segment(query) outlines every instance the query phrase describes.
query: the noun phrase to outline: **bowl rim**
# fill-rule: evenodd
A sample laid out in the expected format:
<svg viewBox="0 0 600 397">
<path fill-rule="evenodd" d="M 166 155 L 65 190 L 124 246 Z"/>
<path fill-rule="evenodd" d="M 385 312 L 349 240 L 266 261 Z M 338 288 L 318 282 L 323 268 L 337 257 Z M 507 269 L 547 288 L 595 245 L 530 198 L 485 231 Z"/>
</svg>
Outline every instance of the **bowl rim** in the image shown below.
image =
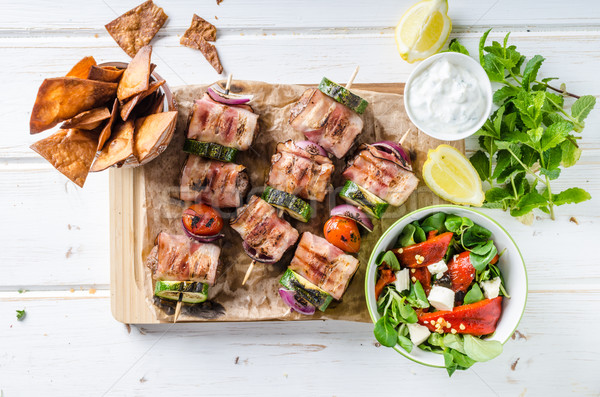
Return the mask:
<svg viewBox="0 0 600 397">
<path fill-rule="evenodd" d="M 405 84 L 403 99 L 404 107 L 410 120 L 416 127 L 427 135 L 440 140 L 450 141 L 454 141 L 466 138 L 472 135 L 481 128 L 491 113 L 493 105 L 493 92 L 491 82 L 482 66 L 473 57 L 457 52 L 442 52 L 429 57 L 419 63 L 410 74 Z M 482 87 L 487 100 L 485 112 L 482 115 L 479 122 L 473 128 L 452 136 L 445 136 L 423 129 L 415 119 L 410 108 L 408 101 L 410 86 L 415 78 L 427 67 L 437 60 L 444 57 L 462 59 L 462 62 L 471 63 L 481 74 L 488 81 Z"/>
<path fill-rule="evenodd" d="M 376 323 L 375 315 L 372 311 L 368 295 L 369 289 L 368 276 L 370 268 L 375 265 L 375 253 L 381 244 L 384 237 L 391 233 L 395 226 L 410 216 L 430 209 L 443 208 L 455 208 L 468 211 L 480 215 L 497 225 L 507 236 L 513 243 L 519 255 L 525 276 L 525 296 L 521 313 L 513 329 L 502 343 L 503 346 L 509 340 L 516 330 L 524 314 L 527 303 L 528 295 L 528 277 L 525 262 L 521 252 L 515 241 L 505 228 L 495 220 L 489 216 L 481 212 L 468 207 L 448 204 L 442 204 L 423 207 L 406 214 L 389 226 L 384 233 L 380 236 L 371 252 L 365 273 L 365 299 L 367 308 L 373 324 Z M 412 361 L 425 366 L 437 368 L 446 368 L 443 366 L 436 365 L 423 362 L 413 357 L 402 349 L 397 344 L 392 348 L 405 357 Z"/>
</svg>

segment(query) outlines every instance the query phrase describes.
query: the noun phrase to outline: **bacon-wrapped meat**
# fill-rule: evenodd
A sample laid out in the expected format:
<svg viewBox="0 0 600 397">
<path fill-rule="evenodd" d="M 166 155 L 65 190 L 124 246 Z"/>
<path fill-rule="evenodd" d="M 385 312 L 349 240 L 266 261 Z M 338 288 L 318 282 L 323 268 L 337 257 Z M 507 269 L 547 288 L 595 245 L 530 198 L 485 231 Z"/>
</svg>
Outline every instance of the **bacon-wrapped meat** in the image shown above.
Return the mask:
<svg viewBox="0 0 600 397">
<path fill-rule="evenodd" d="M 394 206 L 398 206 L 402 205 L 418 185 L 418 179 L 415 174 L 401 167 L 393 155 L 384 152 L 371 145 L 365 145 L 364 149 L 360 150 L 343 173 L 344 177 L 353 182 Z"/>
<path fill-rule="evenodd" d="M 187 138 L 204 142 L 212 142 L 240 150 L 245 150 L 249 149 L 251 145 L 258 127 L 258 115 L 252 112 L 251 108 L 242 106 L 230 106 L 214 101 L 206 93 L 203 98 L 195 101 L 188 129 Z"/>
<path fill-rule="evenodd" d="M 336 247 L 323 238 L 317 236 L 309 232 L 304 232 L 301 238 L 295 253 L 294 257 L 289 266 L 290 269 L 307 279 L 331 295 L 334 299 L 339 300 L 345 291 L 351 278 L 359 267 L 359 261 L 355 257 L 346 254 L 340 249 Z"/>
<path fill-rule="evenodd" d="M 295 145 L 294 141 L 291 140 L 277 145 L 277 152 L 271 157 L 271 167 L 268 178 L 267 185 L 279 190 L 311 200 L 323 201 L 327 193 L 327 189 L 331 179 L 334 168 L 333 164 L 329 158 L 316 154 L 312 154 L 305 150 Z"/>
<path fill-rule="evenodd" d="M 201 201 L 212 206 L 221 208 L 230 207 L 238 207 L 243 203 L 243 199 L 247 193 L 250 187 L 249 179 L 244 166 L 232 163 L 228 163 L 205 159 L 194 155 L 190 155 L 187 160 L 182 171 L 180 187 L 180 196 L 181 200 L 190 201 Z"/>
<path fill-rule="evenodd" d="M 299 234 L 289 223 L 278 217 L 275 209 L 265 201 L 256 196 L 252 196 L 248 204 L 243 207 L 238 209 L 237 217 L 231 221 L 231 227 L 238 232 L 248 247 L 255 251 L 257 257 L 268 258 L 275 262 L 281 259 L 284 253 L 297 241 Z"/>
<path fill-rule="evenodd" d="M 201 282 L 213 286 L 219 273 L 220 262 L 219 257 L 221 249 L 215 244 L 202 243 L 196 242 L 184 235 L 173 235 L 163 232 L 161 232 L 156 239 L 155 246 L 149 255 L 147 261 L 153 273 L 153 279 L 165 281 L 186 281 Z"/>
<path fill-rule="evenodd" d="M 345 106 L 337 102 L 317 89 L 307 89 L 291 110 L 290 124 L 295 130 L 303 133 L 309 140 L 318 144 L 338 158 L 342 158 L 348 151 L 363 128 L 363 121 L 357 114 Z"/>
</svg>

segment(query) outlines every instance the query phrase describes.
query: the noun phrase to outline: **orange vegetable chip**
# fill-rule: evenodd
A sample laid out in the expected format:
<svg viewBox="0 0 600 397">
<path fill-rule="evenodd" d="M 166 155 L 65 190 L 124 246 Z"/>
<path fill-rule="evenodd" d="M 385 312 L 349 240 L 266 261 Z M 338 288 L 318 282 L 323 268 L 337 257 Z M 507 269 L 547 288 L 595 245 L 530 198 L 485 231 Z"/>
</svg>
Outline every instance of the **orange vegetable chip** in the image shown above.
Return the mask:
<svg viewBox="0 0 600 397">
<path fill-rule="evenodd" d="M 55 168 L 80 187 L 83 187 L 96 153 L 97 141 L 97 136 L 93 133 L 76 129 L 61 130 L 56 133 L 31 145 L 30 147 L 52 164 Z"/>
<path fill-rule="evenodd" d="M 149 44 L 152 39 L 167 20 L 168 16 L 164 13 L 163 9 L 157 6 L 150 0 L 149 0 L 130 10 L 104 26 L 117 43 L 127 54 L 133 58 L 141 48 Z"/>
<path fill-rule="evenodd" d="M 91 171 L 94 172 L 101 171 L 115 164 L 125 160 L 129 157 L 133 155 L 133 146 L 134 122 L 130 120 L 117 125 L 115 129 L 115 133 L 104 147 L 92 166 Z"/>
<path fill-rule="evenodd" d="M 172 111 L 153 114 L 136 120 L 134 152 L 140 164 L 148 157 L 158 151 L 159 155 L 166 148 L 165 142 L 169 140 L 172 133 L 173 125 L 176 121 L 178 111 Z"/>
<path fill-rule="evenodd" d="M 54 126 L 60 122 L 71 118 L 84 111 L 89 110 L 104 104 L 113 98 L 117 90 L 117 84 L 69 77 L 64 77 L 60 78 L 55 78 L 45 79 L 39 89 L 30 120 L 30 134 L 38 133 Z"/>
<path fill-rule="evenodd" d="M 135 96 L 127 101 L 121 108 L 120 112 L 122 120 L 127 120 L 135 106 L 148 96 L 153 93 L 161 86 L 165 83 L 165 79 L 160 81 L 152 82 L 147 90 L 140 93 Z"/>
<path fill-rule="evenodd" d="M 83 79 L 87 78 L 89 71 L 91 67 L 96 65 L 95 59 L 91 56 L 87 56 L 82 59 L 67 73 L 66 77 L 74 77 Z"/>
<path fill-rule="evenodd" d="M 102 66 L 92 65 L 87 76 L 87 78 L 91 80 L 95 80 L 107 82 L 118 82 L 124 72 L 124 69 L 120 69 L 113 67 L 108 67 Z"/>
<path fill-rule="evenodd" d="M 103 128 L 99 138 L 97 150 L 99 151 L 103 149 L 105 142 L 110 138 L 112 130 L 112 126 L 116 118 L 118 113 L 119 105 L 118 99 L 115 98 L 113 106 L 111 112 L 109 120 Z"/>
<path fill-rule="evenodd" d="M 137 54 L 128 65 L 118 85 L 117 94 L 118 99 L 122 102 L 131 97 L 148 89 L 151 70 L 151 65 L 150 61 L 152 50 L 152 46 L 144 46 Z"/>
<path fill-rule="evenodd" d="M 98 107 L 81 113 L 63 123 L 60 128 L 64 129 L 73 128 L 77 128 L 87 130 L 92 130 L 99 126 L 102 121 L 108 119 L 111 114 L 107 107 Z"/>
</svg>

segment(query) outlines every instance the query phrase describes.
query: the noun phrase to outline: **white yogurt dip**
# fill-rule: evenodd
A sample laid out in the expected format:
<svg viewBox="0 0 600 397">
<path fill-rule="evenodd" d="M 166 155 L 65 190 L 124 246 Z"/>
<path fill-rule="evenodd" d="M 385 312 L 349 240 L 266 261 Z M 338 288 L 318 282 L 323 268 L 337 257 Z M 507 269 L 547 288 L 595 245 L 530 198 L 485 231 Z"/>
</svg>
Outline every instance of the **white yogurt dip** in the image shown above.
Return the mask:
<svg viewBox="0 0 600 397">
<path fill-rule="evenodd" d="M 440 57 L 425 68 L 412 79 L 406 93 L 411 115 L 417 125 L 426 132 L 439 132 L 445 135 L 459 135 L 476 127 L 481 123 L 483 116 L 487 117 L 486 110 L 488 103 L 482 84 L 473 71 L 448 57 Z"/>
</svg>

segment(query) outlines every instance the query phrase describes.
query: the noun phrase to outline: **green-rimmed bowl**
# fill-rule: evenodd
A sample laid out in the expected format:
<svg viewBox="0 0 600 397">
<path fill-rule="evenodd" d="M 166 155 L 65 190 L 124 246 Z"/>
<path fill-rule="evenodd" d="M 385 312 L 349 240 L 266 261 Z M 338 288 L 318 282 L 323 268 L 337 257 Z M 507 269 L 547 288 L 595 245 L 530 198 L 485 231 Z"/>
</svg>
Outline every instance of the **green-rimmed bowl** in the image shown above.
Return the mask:
<svg viewBox="0 0 600 397">
<path fill-rule="evenodd" d="M 504 344 L 511 336 L 517 327 L 524 312 L 527 298 L 528 286 L 526 268 L 523 258 L 515 242 L 506 230 L 492 218 L 480 212 L 470 208 L 452 205 L 437 205 L 419 209 L 404 216 L 388 228 L 377 242 L 370 256 L 366 272 L 365 291 L 367 306 L 373 323 L 377 322 L 381 316 L 379 315 L 375 296 L 376 272 L 377 265 L 375 261 L 379 254 L 392 248 L 401 232 L 406 225 L 416 220 L 421 220 L 434 213 L 441 212 L 469 218 L 475 223 L 492 231 L 492 238 L 499 252 L 505 251 L 498 263 L 505 279 L 507 290 L 511 297 L 510 299 L 503 299 L 503 310 L 495 332 L 488 339 L 497 340 Z M 442 355 L 421 350 L 415 346 L 410 354 L 397 345 L 393 348 L 404 356 L 418 363 L 429 366 L 444 368 L 444 360 Z"/>
</svg>

